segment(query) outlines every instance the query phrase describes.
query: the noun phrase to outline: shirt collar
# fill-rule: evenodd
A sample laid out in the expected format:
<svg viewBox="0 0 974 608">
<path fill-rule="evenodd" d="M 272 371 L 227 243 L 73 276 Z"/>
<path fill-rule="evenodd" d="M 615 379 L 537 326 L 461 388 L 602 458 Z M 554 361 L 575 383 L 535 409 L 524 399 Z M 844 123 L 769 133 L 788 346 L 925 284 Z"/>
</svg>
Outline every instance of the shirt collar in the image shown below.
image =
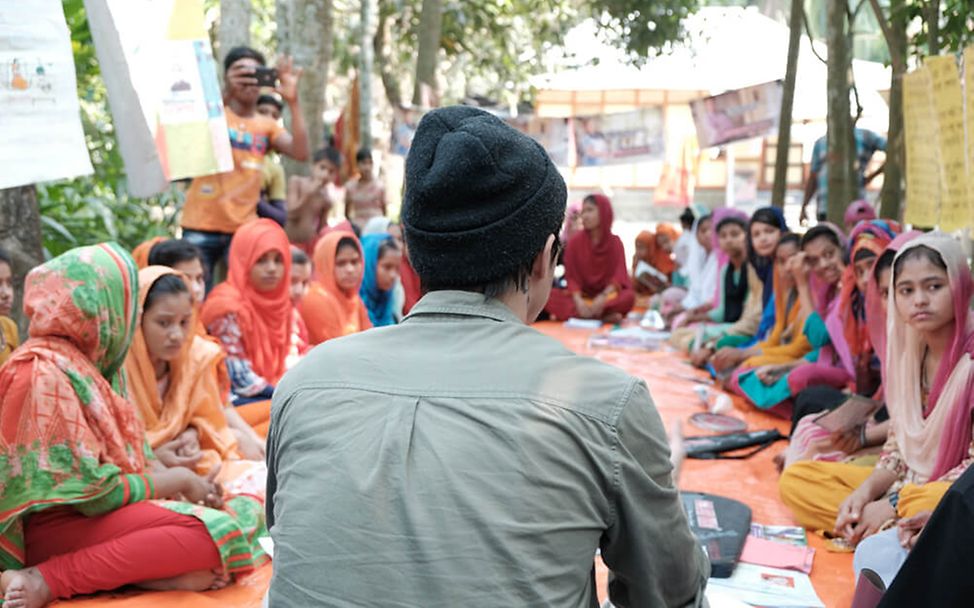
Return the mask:
<svg viewBox="0 0 974 608">
<path fill-rule="evenodd" d="M 452 315 L 487 318 L 497 321 L 523 323 L 507 305 L 494 298 L 487 298 L 482 294 L 473 292 L 444 290 L 431 292 L 424 296 L 413 308 L 404 321 L 417 317 L 431 315 Z"/>
</svg>

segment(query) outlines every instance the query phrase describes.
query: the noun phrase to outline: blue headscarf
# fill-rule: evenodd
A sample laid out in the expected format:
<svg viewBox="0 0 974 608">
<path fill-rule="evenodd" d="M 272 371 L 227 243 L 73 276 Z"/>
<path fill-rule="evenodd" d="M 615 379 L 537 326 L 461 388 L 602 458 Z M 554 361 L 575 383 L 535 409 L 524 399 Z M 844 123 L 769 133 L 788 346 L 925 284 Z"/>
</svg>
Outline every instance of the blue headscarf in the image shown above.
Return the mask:
<svg viewBox="0 0 974 608">
<path fill-rule="evenodd" d="M 380 246 L 394 238 L 388 232 L 363 236 L 361 240 L 362 244 L 365 264 L 364 271 L 364 278 L 360 290 L 360 295 L 366 306 L 369 317 L 374 327 L 381 327 L 395 324 L 393 290 L 383 291 L 378 288 L 376 278 Z"/>
</svg>

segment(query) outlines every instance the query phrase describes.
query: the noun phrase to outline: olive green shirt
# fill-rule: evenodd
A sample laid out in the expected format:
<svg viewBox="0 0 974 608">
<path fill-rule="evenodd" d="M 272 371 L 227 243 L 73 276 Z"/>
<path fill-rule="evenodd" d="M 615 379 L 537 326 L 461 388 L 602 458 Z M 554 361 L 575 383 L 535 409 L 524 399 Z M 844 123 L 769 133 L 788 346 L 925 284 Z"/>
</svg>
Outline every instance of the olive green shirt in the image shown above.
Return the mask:
<svg viewBox="0 0 974 608">
<path fill-rule="evenodd" d="M 275 392 L 268 446 L 267 516 L 275 546 L 270 606 L 597 607 L 592 561 L 597 549 L 613 574 L 612 599 L 620 607 L 704 606 L 703 591 L 709 572 L 708 560 L 691 535 L 672 479 L 666 435 L 645 383 L 615 368 L 576 354 L 521 322 L 505 304 L 474 293 L 445 291 L 424 296 L 402 324 L 330 341 L 316 348 L 282 380 Z"/>
</svg>

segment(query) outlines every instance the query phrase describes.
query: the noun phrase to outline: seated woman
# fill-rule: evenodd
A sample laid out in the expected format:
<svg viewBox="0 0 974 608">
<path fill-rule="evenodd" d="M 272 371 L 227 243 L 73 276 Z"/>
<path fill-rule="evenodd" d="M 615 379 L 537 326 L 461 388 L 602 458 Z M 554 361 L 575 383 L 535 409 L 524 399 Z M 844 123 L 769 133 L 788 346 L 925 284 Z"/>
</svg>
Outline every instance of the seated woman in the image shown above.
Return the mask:
<svg viewBox="0 0 974 608">
<path fill-rule="evenodd" d="M 313 271 L 311 260 L 304 251 L 295 245 L 291 245 L 290 251 L 291 259 L 291 282 L 290 297 L 292 305 L 291 320 L 291 330 L 288 355 L 286 359 L 286 368 L 289 370 L 297 364 L 310 349 L 310 338 L 307 327 L 300 313 L 299 307 L 308 291 Z"/>
<path fill-rule="evenodd" d="M 5 570 L 0 578 L 5 608 L 33 608 L 53 601 L 133 584 L 150 589 L 180 589 L 200 591 L 226 585 L 231 575 L 247 572 L 266 559 L 255 539 L 265 533 L 262 503 L 250 497 L 225 497 L 213 479 L 215 471 L 205 478 L 184 467 L 165 468 L 152 457 L 136 409 L 124 396 L 125 382 L 121 369 L 138 320 L 136 266 L 128 253 L 114 243 L 73 249 L 30 272 L 25 289 L 25 311 L 31 323 L 31 338 L 20 347 L 0 371 L 0 460 L 9 464 L 0 491 L 0 566 Z"/>
<path fill-rule="evenodd" d="M 774 323 L 765 339 L 750 347 L 725 347 L 718 350 L 712 363 L 719 370 L 725 370 L 740 365 L 729 383 L 732 388 L 736 386 L 737 378 L 744 371 L 765 365 L 788 363 L 801 358 L 812 349 L 802 331 L 804 320 L 801 314 L 801 305 L 795 281 L 789 267 L 790 260 L 799 252 L 800 237 L 793 233 L 784 233 L 778 242 L 774 255 L 773 278 L 771 288 L 773 295 L 770 305 L 774 308 L 774 313 L 771 317 Z M 725 359 L 726 353 L 734 355 Z"/>
<path fill-rule="evenodd" d="M 643 231 L 636 237 L 636 251 L 633 259 L 632 268 L 633 284 L 638 294 L 649 295 L 661 292 L 670 286 L 676 266 L 673 256 L 673 248 L 678 235 L 674 228 L 666 224 L 659 224 L 655 232 Z"/>
<path fill-rule="evenodd" d="M 161 462 L 167 466 L 187 466 L 204 475 L 225 461 L 241 459 L 264 460 L 264 443 L 234 409 L 229 399 L 230 387 L 222 350 L 217 343 L 191 333 L 195 323 L 191 294 L 184 278 L 171 269 L 163 266 L 150 266 L 139 272 L 139 303 L 142 313 L 125 365 L 132 400 L 137 407 L 146 430 L 147 440 Z"/>
<path fill-rule="evenodd" d="M 359 295 L 364 275 L 362 250 L 358 239 L 350 232 L 333 231 L 327 234 L 317 244 L 313 255 L 314 269 L 314 278 L 300 306 L 300 312 L 307 326 L 311 344 L 316 345 L 324 341 L 363 331 L 372 327 L 366 307 Z"/>
<path fill-rule="evenodd" d="M 551 317 L 562 320 L 574 317 L 619 322 L 634 306 L 635 297 L 626 263 L 624 247 L 620 239 L 611 230 L 614 216 L 610 200 L 603 195 L 588 195 L 583 202 L 581 215 L 584 231 L 575 234 L 568 243 L 564 257 L 567 285 L 567 289 L 553 289 L 546 308 Z"/>
<path fill-rule="evenodd" d="M 748 261 L 747 252 L 747 216 L 738 210 L 722 208 L 716 211 L 714 215 L 716 246 L 719 252 L 719 280 L 713 308 L 688 315 L 686 323 L 702 322 L 702 325 L 680 333 L 693 336 L 688 345 L 693 349 L 691 360 L 697 366 L 705 366 L 717 350 L 717 343 L 729 337 L 740 340 L 746 340 L 754 336 L 760 324 L 762 312 L 762 288 L 760 280 Z M 672 339 L 673 344 L 682 344 L 686 341 L 678 333 Z"/>
<path fill-rule="evenodd" d="M 794 280 L 800 306 L 798 317 L 804 319 L 802 331 L 813 350 L 803 358 L 784 363 L 767 364 L 744 371 L 737 378 L 737 387 L 759 409 L 777 408 L 774 413 L 790 416 L 792 397 L 810 385 L 824 384 L 844 388 L 853 378 L 842 366 L 830 340 L 825 320 L 834 313 L 839 301 L 837 295 L 845 268 L 844 257 L 845 246 L 844 237 L 835 227 L 828 224 L 819 224 L 804 234 L 801 241 L 802 251 L 789 260 L 789 270 Z"/>
<path fill-rule="evenodd" d="M 12 259 L 6 251 L 0 248 L 0 367 L 19 345 L 19 335 L 17 326 L 10 317 L 12 312 L 14 296 L 13 284 Z"/>
<path fill-rule="evenodd" d="M 363 237 L 362 242 L 364 253 L 364 277 L 360 290 L 360 295 L 367 308 L 370 321 L 375 328 L 396 324 L 394 291 L 398 282 L 400 269 L 402 262 L 402 253 L 395 239 L 390 234 L 376 234 Z"/>
<path fill-rule="evenodd" d="M 841 461 L 867 448 L 882 446 L 888 438 L 888 410 L 882 407 L 869 422 L 857 429 L 844 433 L 830 434 L 813 421 L 822 411 L 836 409 L 847 400 L 848 394 L 833 387 L 821 386 L 807 388 L 798 395 L 793 416 L 791 441 L 783 459 L 784 467 L 803 459 Z M 896 252 L 921 233 L 913 231 L 897 236 L 881 251 L 863 285 L 863 278 L 859 273 L 863 258 L 859 256 L 856 280 L 865 295 L 865 329 L 868 335 L 868 343 L 858 350 L 868 349 L 868 354 L 860 352 L 856 385 L 856 392 L 880 401 L 884 398 L 882 377 L 885 377 L 887 308 L 888 295 L 893 262 Z M 877 363 L 880 376 L 876 390 L 877 381 L 872 377 L 873 362 Z"/>
<path fill-rule="evenodd" d="M 889 308 L 893 311 L 888 327 L 885 396 L 891 423 L 890 434 L 875 469 L 842 463 L 809 461 L 798 462 L 785 469 L 778 484 L 782 499 L 803 526 L 814 529 L 833 529 L 854 545 L 897 519 L 911 517 L 921 510 L 929 510 L 930 497 L 941 498 L 947 485 L 957 479 L 972 463 L 972 415 L 974 401 L 974 320 L 969 309 L 974 286 L 962 247 L 957 241 L 937 232 L 916 238 L 902 247 L 894 261 Z"/>
<path fill-rule="evenodd" d="M 662 294 L 661 313 L 674 330 L 685 324 L 687 319 L 706 312 L 713 306 L 713 300 L 718 284 L 718 254 L 713 229 L 713 216 L 708 212 L 701 210 L 701 214 L 694 222 L 691 231 L 694 238 L 690 241 L 687 262 L 680 269 L 685 278 L 686 289 L 675 287 L 668 289 Z"/>
<path fill-rule="evenodd" d="M 212 290 L 202 308 L 202 320 L 208 332 L 219 340 L 226 354 L 226 362 L 230 378 L 233 402 L 241 416 L 264 437 L 269 423 L 270 400 L 275 386 L 286 370 L 286 360 L 290 346 L 292 304 L 290 297 L 290 247 L 285 231 L 273 220 L 262 218 L 250 222 L 238 229 L 231 242 L 228 263 L 228 279 Z"/>
</svg>

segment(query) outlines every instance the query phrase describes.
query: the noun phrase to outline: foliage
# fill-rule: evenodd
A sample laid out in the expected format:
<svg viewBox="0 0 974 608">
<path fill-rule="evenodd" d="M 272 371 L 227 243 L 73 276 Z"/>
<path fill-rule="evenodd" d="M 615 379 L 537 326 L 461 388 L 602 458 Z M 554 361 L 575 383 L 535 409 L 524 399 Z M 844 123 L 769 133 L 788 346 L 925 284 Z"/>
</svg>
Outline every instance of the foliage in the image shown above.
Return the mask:
<svg viewBox="0 0 974 608">
<path fill-rule="evenodd" d="M 82 0 L 64 0 L 63 5 L 71 36 L 84 132 L 94 171 L 93 175 L 70 180 L 37 185 L 38 201 L 42 217 L 44 245 L 47 255 L 56 255 L 75 246 L 113 239 L 130 248 L 153 235 L 173 234 L 176 227 L 176 217 L 182 198 L 177 186 L 160 196 L 147 199 L 138 199 L 127 194 L 124 166 L 117 146 L 105 88 L 100 72 Z"/>
<path fill-rule="evenodd" d="M 626 50 L 632 59 L 637 62 L 664 51 L 672 42 L 680 40 L 683 35 L 683 20 L 698 9 L 701 4 L 700 0 L 657 0 L 650 2 L 643 0 L 595 0 L 588 4 L 597 19 L 607 40 L 614 42 Z"/>
<path fill-rule="evenodd" d="M 941 53 L 959 53 L 967 46 L 974 43 L 974 13 L 972 9 L 971 0 L 940 0 L 939 45 Z M 910 41 L 910 52 L 915 56 L 920 57 L 928 55 L 928 29 L 924 27 L 914 35 Z M 920 2 L 907 2 L 905 8 L 908 18 L 908 22 L 916 20 L 925 22 L 927 17 L 927 9 L 930 0 Z"/>
</svg>

